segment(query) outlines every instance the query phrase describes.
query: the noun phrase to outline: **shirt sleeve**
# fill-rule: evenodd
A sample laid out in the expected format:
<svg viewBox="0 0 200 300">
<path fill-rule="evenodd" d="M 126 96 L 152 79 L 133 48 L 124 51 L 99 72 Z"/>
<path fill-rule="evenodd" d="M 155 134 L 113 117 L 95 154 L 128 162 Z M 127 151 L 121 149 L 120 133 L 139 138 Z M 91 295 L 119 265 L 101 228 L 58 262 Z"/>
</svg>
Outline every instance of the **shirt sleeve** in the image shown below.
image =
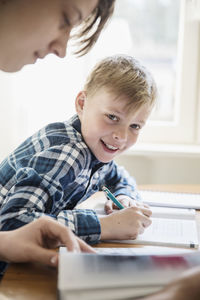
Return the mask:
<svg viewBox="0 0 200 300">
<path fill-rule="evenodd" d="M 141 201 L 141 197 L 137 189 L 137 187 L 135 179 L 131 176 L 129 174 L 123 167 L 119 166 L 114 162 L 113 161 L 110 165 L 109 171 L 106 176 L 105 179 L 105 184 L 111 191 L 115 196 L 122 195 L 126 195 L 135 200 L 140 201 Z"/>
<path fill-rule="evenodd" d="M 32 157 L 29 162 L 26 162 L 26 166 L 17 169 L 16 176 L 16 181 L 5 199 L 0 211 L 0 224 L 1 230 L 10 230 L 18 228 L 42 216 L 47 215 L 72 229 L 73 232 L 87 242 L 92 243 L 99 241 L 100 237 L 100 223 L 94 210 L 75 210 L 67 209 L 68 201 L 65 196 L 66 185 L 65 187 L 66 179 L 67 177 L 68 183 L 73 182 L 75 178 L 77 170 L 82 169 L 81 162 L 80 151 L 77 151 L 75 148 L 70 150 L 63 146 L 62 150 L 58 147 L 56 147 L 50 151 L 45 151 Z"/>
</svg>

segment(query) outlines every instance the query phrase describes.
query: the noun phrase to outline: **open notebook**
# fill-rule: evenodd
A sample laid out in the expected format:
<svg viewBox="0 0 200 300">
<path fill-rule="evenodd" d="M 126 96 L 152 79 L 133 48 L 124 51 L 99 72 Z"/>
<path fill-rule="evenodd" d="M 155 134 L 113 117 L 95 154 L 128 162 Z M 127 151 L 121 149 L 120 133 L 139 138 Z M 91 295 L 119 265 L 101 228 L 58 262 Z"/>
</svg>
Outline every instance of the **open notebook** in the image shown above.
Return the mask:
<svg viewBox="0 0 200 300">
<path fill-rule="evenodd" d="M 191 198 L 193 194 L 186 194 L 187 196 L 184 197 L 185 194 L 180 193 L 151 192 L 145 192 L 141 194 L 146 203 L 150 204 L 153 213 L 152 218 L 152 224 L 145 230 L 144 234 L 138 236 L 138 239 L 134 240 L 117 240 L 113 241 L 113 242 L 124 243 L 142 244 L 149 245 L 166 246 L 186 248 L 198 248 L 199 243 L 198 238 L 195 216 L 195 210 L 190 208 L 182 208 L 185 205 L 180 205 L 180 201 L 185 201 L 188 203 L 187 206 L 190 207 L 189 202 Z M 105 200 L 102 196 L 98 201 L 93 201 L 93 199 L 87 200 L 78 205 L 76 209 L 87 208 L 95 209 L 98 215 L 105 215 L 104 208 L 104 204 Z M 171 206 L 171 201 L 177 207 L 179 202 L 179 208 L 171 207 L 166 207 L 167 205 Z M 175 197 L 171 198 L 167 196 L 171 196 L 177 194 L 179 195 L 177 199 L 181 200 L 178 202 Z M 151 202 L 146 201 L 148 195 L 152 196 L 148 199 L 154 203 L 154 206 L 151 206 Z M 164 205 L 164 203 L 167 199 L 171 199 L 169 204 Z M 156 208 L 156 203 L 162 203 L 164 207 L 158 205 Z M 158 193 L 158 196 L 154 199 L 154 193 Z M 195 198 L 196 207 L 198 198 Z M 184 195 L 182 200 L 181 195 Z M 153 199 L 157 200 L 153 202 Z M 144 198 L 144 194 L 146 195 Z M 109 240 L 108 242 L 112 242 Z"/>
<path fill-rule="evenodd" d="M 149 245 L 166 246 L 176 247 L 193 248 L 198 248 L 199 245 L 197 229 L 195 217 L 195 210 L 191 209 L 185 209 L 158 207 L 151 207 L 153 213 L 152 216 L 152 224 L 147 228 L 145 230 L 143 234 L 139 235 L 137 239 L 131 240 L 106 240 L 103 242 L 111 242 L 120 243 L 137 244 Z M 103 210 L 97 210 L 97 214 L 103 214 Z"/>
</svg>

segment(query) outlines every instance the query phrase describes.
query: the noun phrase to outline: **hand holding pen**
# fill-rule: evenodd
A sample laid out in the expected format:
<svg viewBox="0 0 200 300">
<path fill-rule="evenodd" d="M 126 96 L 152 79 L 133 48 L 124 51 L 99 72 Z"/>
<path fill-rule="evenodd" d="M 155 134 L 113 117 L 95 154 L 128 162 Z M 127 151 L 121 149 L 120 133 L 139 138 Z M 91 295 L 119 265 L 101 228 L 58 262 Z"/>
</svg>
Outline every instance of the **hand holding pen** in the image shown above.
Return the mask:
<svg viewBox="0 0 200 300">
<path fill-rule="evenodd" d="M 128 207 L 126 207 L 122 204 L 124 199 L 124 195 L 121 195 L 116 197 L 111 193 L 107 187 L 102 188 L 108 200 L 107 205 L 109 202 L 109 210 L 106 210 L 107 215 L 99 216 L 99 219 L 101 227 L 101 240 L 114 239 L 133 239 L 144 232 L 145 228 L 151 224 L 151 219 L 149 218 L 151 215 L 151 210 L 145 207 L 141 203 L 141 207 L 132 204 Z M 110 206 L 110 202 L 112 203 Z"/>
<path fill-rule="evenodd" d="M 102 189 L 106 195 L 107 199 L 112 201 L 116 206 L 117 208 L 121 209 L 125 208 L 124 207 L 115 197 L 110 191 L 109 189 L 104 186 L 103 185 Z"/>
<path fill-rule="evenodd" d="M 116 198 L 110 191 L 107 187 L 103 186 L 102 189 L 106 196 L 108 200 L 105 204 L 105 210 L 107 214 L 113 213 L 115 209 L 121 209 L 129 207 L 134 206 L 142 208 L 146 208 L 149 209 L 149 206 L 141 202 L 139 202 L 125 195 L 120 195 Z M 149 212 L 148 215 L 149 217 Z"/>
</svg>

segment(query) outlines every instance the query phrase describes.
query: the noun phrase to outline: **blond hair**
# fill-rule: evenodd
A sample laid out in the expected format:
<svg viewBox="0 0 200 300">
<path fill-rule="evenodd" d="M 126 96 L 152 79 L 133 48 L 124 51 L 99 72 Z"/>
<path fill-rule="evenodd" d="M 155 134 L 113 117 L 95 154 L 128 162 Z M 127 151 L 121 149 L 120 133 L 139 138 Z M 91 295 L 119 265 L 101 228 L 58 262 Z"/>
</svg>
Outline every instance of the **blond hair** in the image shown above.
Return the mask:
<svg viewBox="0 0 200 300">
<path fill-rule="evenodd" d="M 142 106 L 147 104 L 151 110 L 155 102 L 156 96 L 157 91 L 155 82 L 150 72 L 135 59 L 133 57 L 126 55 L 114 55 L 106 58 L 97 63 L 87 78 L 84 88 L 88 96 L 94 95 L 98 90 L 102 88 L 106 88 L 110 92 L 117 96 L 125 96 L 127 102 L 126 105 L 128 109 L 131 108 L 138 109 Z"/>
</svg>

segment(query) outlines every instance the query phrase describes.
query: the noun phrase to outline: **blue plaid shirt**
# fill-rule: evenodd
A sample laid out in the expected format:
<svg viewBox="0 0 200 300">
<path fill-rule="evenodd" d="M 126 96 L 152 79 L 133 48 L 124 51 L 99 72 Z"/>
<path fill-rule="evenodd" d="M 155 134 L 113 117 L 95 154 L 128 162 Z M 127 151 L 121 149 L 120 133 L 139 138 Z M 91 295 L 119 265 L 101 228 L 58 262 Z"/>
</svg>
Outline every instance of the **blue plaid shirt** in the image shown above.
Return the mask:
<svg viewBox="0 0 200 300">
<path fill-rule="evenodd" d="M 69 227 L 77 235 L 87 242 L 91 243 L 95 243 L 99 241 L 101 232 L 100 223 L 98 218 L 96 212 L 92 210 L 74 209 L 77 204 L 82 202 L 101 189 L 101 185 L 106 185 L 116 195 L 123 194 L 139 200 L 139 194 L 137 193 L 134 179 L 122 168 L 118 166 L 112 161 L 108 163 L 102 163 L 96 159 L 87 146 L 82 138 L 80 121 L 77 114 L 68 121 L 50 124 L 45 127 L 29 138 L 23 143 L 6 159 L 0 165 L 0 230 L 7 230 L 15 229 L 28 223 L 44 215 L 48 215 Z"/>
</svg>

